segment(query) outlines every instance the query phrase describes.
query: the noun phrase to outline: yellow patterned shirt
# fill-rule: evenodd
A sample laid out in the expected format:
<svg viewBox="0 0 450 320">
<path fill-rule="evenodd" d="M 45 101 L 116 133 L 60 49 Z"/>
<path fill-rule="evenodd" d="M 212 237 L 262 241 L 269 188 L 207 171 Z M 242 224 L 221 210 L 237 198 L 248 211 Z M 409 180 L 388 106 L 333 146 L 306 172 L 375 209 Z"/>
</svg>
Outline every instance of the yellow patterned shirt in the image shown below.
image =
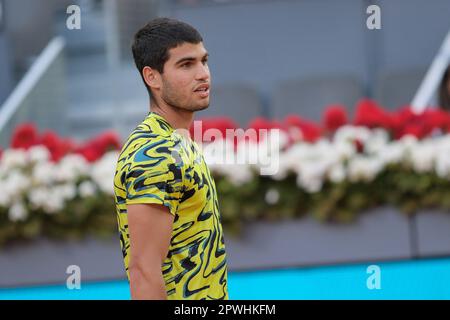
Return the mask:
<svg viewBox="0 0 450 320">
<path fill-rule="evenodd" d="M 166 206 L 174 217 L 171 240 L 167 256 L 162 265 L 162 272 L 165 282 L 168 299 L 228 299 L 226 253 L 216 190 L 214 181 L 199 149 L 195 142 L 177 133 L 164 118 L 153 112 L 149 112 L 145 119 L 129 136 L 122 149 L 117 163 L 114 181 L 115 201 L 121 245 L 126 273 L 129 281 L 129 273 L 128 269 L 130 248 L 127 213 L 127 204 L 160 204 Z"/>
</svg>

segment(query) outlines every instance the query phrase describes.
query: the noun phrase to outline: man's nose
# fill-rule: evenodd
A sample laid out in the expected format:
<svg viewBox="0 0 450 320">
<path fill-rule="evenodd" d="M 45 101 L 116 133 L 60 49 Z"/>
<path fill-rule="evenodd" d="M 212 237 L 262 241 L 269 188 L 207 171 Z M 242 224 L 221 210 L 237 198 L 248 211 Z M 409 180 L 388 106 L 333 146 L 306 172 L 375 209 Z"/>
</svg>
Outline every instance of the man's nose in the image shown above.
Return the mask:
<svg viewBox="0 0 450 320">
<path fill-rule="evenodd" d="M 197 80 L 205 80 L 209 79 L 210 75 L 210 73 L 209 69 L 207 65 L 200 64 L 200 66 L 197 75 Z"/>
</svg>

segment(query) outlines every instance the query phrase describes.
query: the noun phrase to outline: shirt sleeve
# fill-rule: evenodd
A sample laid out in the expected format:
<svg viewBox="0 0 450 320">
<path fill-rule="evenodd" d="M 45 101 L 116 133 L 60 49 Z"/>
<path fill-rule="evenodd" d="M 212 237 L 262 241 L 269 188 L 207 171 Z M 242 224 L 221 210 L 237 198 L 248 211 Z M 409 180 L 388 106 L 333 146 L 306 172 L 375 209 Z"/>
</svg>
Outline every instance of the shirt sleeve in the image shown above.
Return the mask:
<svg viewBox="0 0 450 320">
<path fill-rule="evenodd" d="M 126 187 L 127 191 L 126 204 L 160 204 L 166 206 L 172 215 L 176 214 L 178 207 L 184 188 L 183 182 L 182 163 L 179 163 L 174 156 L 173 142 L 164 140 L 157 142 L 153 142 L 138 149 L 134 156 L 126 177 Z"/>
</svg>

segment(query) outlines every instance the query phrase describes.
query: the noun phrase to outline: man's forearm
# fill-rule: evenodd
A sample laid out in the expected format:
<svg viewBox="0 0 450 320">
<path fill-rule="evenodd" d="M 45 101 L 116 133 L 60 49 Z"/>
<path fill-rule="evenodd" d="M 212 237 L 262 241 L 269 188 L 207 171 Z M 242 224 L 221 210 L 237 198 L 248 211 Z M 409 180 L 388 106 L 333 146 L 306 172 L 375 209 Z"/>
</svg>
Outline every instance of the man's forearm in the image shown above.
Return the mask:
<svg viewBox="0 0 450 320">
<path fill-rule="evenodd" d="M 145 272 L 136 267 L 137 268 L 130 268 L 130 284 L 131 298 L 134 300 L 163 300 L 167 299 L 167 296 L 164 279 L 160 270 L 155 272 Z"/>
</svg>

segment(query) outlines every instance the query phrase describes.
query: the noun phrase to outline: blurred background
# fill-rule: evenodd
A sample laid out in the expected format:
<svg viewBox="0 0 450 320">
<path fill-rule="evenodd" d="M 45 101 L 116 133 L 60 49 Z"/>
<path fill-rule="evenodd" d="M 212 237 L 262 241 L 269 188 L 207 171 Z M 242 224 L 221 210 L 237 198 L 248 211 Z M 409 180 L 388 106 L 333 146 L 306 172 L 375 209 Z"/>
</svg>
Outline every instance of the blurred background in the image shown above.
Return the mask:
<svg viewBox="0 0 450 320">
<path fill-rule="evenodd" d="M 35 110 L 28 117 L 68 135 L 83 138 L 114 126 L 124 136 L 140 120 L 148 105 L 148 97 L 132 60 L 130 45 L 135 31 L 152 18 L 158 16 L 171 16 L 193 24 L 201 33 L 211 57 L 210 66 L 216 94 L 214 103 L 208 112 L 216 115 L 225 111 L 244 126 L 254 116 L 261 115 L 282 117 L 293 111 L 300 111 L 306 117 L 318 120 L 325 105 L 332 103 L 342 103 L 351 109 L 360 97 L 372 97 L 388 108 L 394 108 L 410 102 L 447 33 L 449 5 L 446 0 L 436 0 L 431 3 L 419 0 L 373 1 L 352 0 L 336 1 L 152 1 L 139 0 L 120 1 L 3 1 L 2 6 L 0 44 L 1 78 L 0 102 L 4 102 L 34 64 L 36 79 L 23 94 L 21 110 Z M 371 3 L 382 7 L 382 29 L 370 31 L 366 26 L 366 9 Z M 81 29 L 69 30 L 65 24 L 69 16 L 65 11 L 70 4 L 78 4 L 81 9 Z M 2 139 L 8 138 L 8 130 L 2 130 Z M 120 119 L 113 116 L 118 110 L 122 113 Z M 243 115 L 241 106 L 244 102 L 246 106 Z"/>
<path fill-rule="evenodd" d="M 321 121 L 325 108 L 332 104 L 344 104 L 350 118 L 354 116 L 357 103 L 363 98 L 372 99 L 389 112 L 411 103 L 449 30 L 450 1 L 444 0 L 169 0 L 0 0 L 0 147 L 6 151 L 18 125 L 31 121 L 41 130 L 48 130 L 80 142 L 112 129 L 122 142 L 147 114 L 149 105 L 147 92 L 133 62 L 130 47 L 134 33 L 150 19 L 160 16 L 169 16 L 192 24 L 202 35 L 209 54 L 213 88 L 210 107 L 198 116 L 228 116 L 244 128 L 256 117 L 282 119 L 293 113 L 314 121 Z M 230 282 L 230 298 L 450 298 L 450 231 L 449 215 L 429 213 L 425 218 L 397 213 L 390 207 L 384 207 L 351 226 L 324 226 L 313 221 L 281 222 L 273 229 L 270 223 L 250 226 L 243 238 L 229 238 Z M 0 250 L 0 298 L 128 298 L 118 237 L 101 242 L 93 238 L 76 241 L 51 241 L 40 233 L 37 241 L 5 245 Z M 81 266 L 83 280 L 100 283 L 84 295 L 65 290 L 66 267 L 73 264 Z M 367 268 L 370 264 L 381 265 L 395 290 L 373 291 L 366 288 Z M 381 29 L 369 30 L 366 25 L 369 5 L 378 5 L 381 9 Z M 74 13 L 66 11 L 71 4 L 80 7 L 81 29 L 68 29 L 68 18 Z M 256 289 L 264 283 L 271 283 L 271 290 L 265 295 Z M 407 277 L 415 277 L 423 286 L 411 287 Z M 429 104 L 435 107 L 438 103 L 435 93 Z M 280 284 L 293 283 L 289 291 Z M 261 268 L 268 273 L 251 273 Z M 286 273 L 279 268 L 294 268 Z M 436 273 L 444 275 L 436 280 Z"/>
</svg>

